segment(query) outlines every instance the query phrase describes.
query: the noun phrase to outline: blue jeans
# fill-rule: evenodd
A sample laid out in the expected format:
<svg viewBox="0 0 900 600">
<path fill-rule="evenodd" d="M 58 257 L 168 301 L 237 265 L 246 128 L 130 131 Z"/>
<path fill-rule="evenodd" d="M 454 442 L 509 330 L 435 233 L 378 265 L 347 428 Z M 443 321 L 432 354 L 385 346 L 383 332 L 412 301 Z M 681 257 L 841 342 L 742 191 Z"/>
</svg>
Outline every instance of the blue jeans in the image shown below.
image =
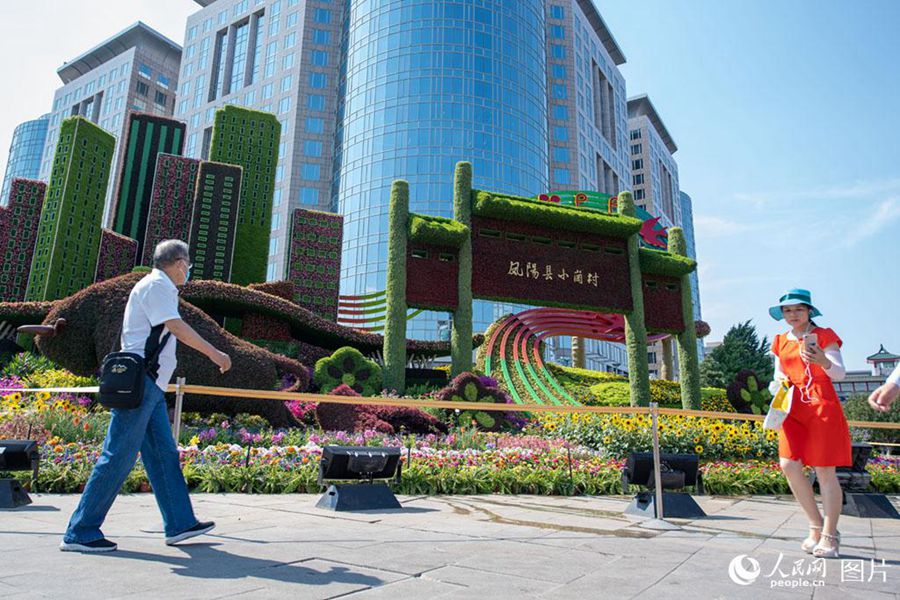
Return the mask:
<svg viewBox="0 0 900 600">
<path fill-rule="evenodd" d="M 197 524 L 188 494 L 188 489 L 180 468 L 179 454 L 172 435 L 164 394 L 153 380 L 146 376 L 144 395 L 141 405 L 134 409 L 111 409 L 112 416 L 101 454 L 94 468 L 77 507 L 70 520 L 64 539 L 68 543 L 87 543 L 104 538 L 100 527 L 126 479 L 136 462 L 139 451 L 163 519 L 166 536 L 177 535 Z"/>
</svg>

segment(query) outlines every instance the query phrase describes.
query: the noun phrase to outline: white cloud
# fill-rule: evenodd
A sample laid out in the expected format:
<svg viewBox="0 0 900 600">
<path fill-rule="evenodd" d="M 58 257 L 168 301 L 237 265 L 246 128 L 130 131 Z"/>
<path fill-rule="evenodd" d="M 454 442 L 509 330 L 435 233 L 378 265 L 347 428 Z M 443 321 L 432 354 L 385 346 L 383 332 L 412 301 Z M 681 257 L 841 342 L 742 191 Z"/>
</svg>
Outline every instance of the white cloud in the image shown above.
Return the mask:
<svg viewBox="0 0 900 600">
<path fill-rule="evenodd" d="M 846 228 L 842 243 L 842 246 L 849 248 L 854 246 L 860 242 L 873 236 L 879 233 L 894 221 L 900 218 L 900 198 L 896 197 L 892 197 L 881 202 L 878 206 L 875 212 L 871 213 L 855 227 Z"/>
<path fill-rule="evenodd" d="M 751 230 L 751 226 L 745 223 L 721 217 L 706 215 L 694 215 L 694 223 L 695 235 L 697 239 L 713 237 L 729 236 Z"/>
<path fill-rule="evenodd" d="M 735 193 L 736 201 L 752 204 L 758 207 L 774 203 L 785 202 L 827 200 L 848 200 L 866 198 L 900 193 L 900 178 L 878 180 L 859 181 L 846 185 L 812 188 L 803 188 L 792 190 L 780 190 L 765 192 Z"/>
</svg>

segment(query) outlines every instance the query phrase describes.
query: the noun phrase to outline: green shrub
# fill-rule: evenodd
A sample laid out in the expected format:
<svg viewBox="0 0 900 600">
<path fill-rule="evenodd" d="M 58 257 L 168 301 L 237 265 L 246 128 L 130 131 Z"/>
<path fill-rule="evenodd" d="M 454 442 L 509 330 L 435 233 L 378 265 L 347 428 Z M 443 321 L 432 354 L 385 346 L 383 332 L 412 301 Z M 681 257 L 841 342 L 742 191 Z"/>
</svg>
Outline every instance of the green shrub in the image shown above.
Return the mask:
<svg viewBox="0 0 900 600">
<path fill-rule="evenodd" d="M 2 372 L 2 376 L 14 376 L 24 380 L 28 379 L 35 372 L 59 369 L 57 365 L 45 357 L 40 355 L 29 352 L 23 352 L 15 356 L 6 366 Z"/>
<path fill-rule="evenodd" d="M 900 423 L 900 411 L 896 408 L 887 412 L 876 411 L 868 405 L 868 394 L 858 394 L 850 397 L 842 406 L 847 420 L 866 421 L 889 423 Z M 851 434 L 854 441 L 861 442 L 873 442 L 900 443 L 900 430 L 876 429 L 870 429 L 851 427 Z"/>
<path fill-rule="evenodd" d="M 590 397 L 586 404 L 600 406 L 630 406 L 630 387 L 627 381 L 611 381 L 597 384 L 590 387 Z M 682 408 L 680 383 L 662 380 L 650 380 L 651 401 L 658 403 L 661 408 Z M 701 388 L 701 409 L 706 411 L 725 412 L 735 412 L 728 402 L 725 390 L 717 388 Z"/>
<path fill-rule="evenodd" d="M 360 351 L 350 347 L 342 347 L 336 351 L 329 357 L 320 359 L 316 364 L 314 374 L 314 381 L 319 386 L 322 393 L 328 393 L 343 383 L 364 396 L 371 396 L 379 394 L 382 388 L 382 376 L 381 367 L 376 363 L 364 357 Z"/>
</svg>

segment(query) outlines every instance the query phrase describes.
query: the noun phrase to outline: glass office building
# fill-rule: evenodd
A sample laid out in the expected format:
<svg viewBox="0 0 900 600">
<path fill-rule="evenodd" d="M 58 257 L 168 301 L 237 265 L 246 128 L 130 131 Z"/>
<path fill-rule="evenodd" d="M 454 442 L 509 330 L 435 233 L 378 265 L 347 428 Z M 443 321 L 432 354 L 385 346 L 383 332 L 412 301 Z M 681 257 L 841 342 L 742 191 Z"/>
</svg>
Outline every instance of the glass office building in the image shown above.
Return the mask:
<svg viewBox="0 0 900 600">
<path fill-rule="evenodd" d="M 341 293 L 358 294 L 386 289 L 386 275 L 388 202 L 391 183 L 398 178 L 410 182 L 410 211 L 452 217 L 452 184 L 455 164 L 461 160 L 472 161 L 475 188 L 532 196 L 548 189 L 547 99 L 545 57 L 545 3 L 541 0 L 485 0 L 478 2 L 420 0 L 366 1 L 352 2 L 345 14 L 345 44 L 342 54 L 343 93 L 339 97 L 332 209 L 344 215 L 345 223 Z M 409 323 L 408 337 L 418 339 L 437 339 L 446 313 L 423 313 Z M 495 319 L 511 309 L 493 303 L 475 303 L 475 330 L 483 330 Z"/>
<path fill-rule="evenodd" d="M 7 165 L 0 195 L 0 205 L 6 206 L 8 199 L 13 178 L 38 179 L 40 173 L 41 159 L 47 134 L 49 122 L 49 115 L 45 115 L 37 119 L 24 122 L 16 127 L 10 147 Z"/>
</svg>

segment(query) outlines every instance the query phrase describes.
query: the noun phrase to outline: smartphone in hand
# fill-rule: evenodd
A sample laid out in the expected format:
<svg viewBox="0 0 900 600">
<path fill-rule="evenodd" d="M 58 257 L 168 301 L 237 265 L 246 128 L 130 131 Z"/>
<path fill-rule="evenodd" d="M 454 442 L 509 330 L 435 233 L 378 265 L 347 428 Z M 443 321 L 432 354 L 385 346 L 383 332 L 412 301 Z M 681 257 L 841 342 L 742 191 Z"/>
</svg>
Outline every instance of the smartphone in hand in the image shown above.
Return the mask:
<svg viewBox="0 0 900 600">
<path fill-rule="evenodd" d="M 812 333 L 804 335 L 803 340 L 804 345 L 808 352 L 810 348 L 817 346 L 818 341 L 816 333 Z"/>
</svg>

